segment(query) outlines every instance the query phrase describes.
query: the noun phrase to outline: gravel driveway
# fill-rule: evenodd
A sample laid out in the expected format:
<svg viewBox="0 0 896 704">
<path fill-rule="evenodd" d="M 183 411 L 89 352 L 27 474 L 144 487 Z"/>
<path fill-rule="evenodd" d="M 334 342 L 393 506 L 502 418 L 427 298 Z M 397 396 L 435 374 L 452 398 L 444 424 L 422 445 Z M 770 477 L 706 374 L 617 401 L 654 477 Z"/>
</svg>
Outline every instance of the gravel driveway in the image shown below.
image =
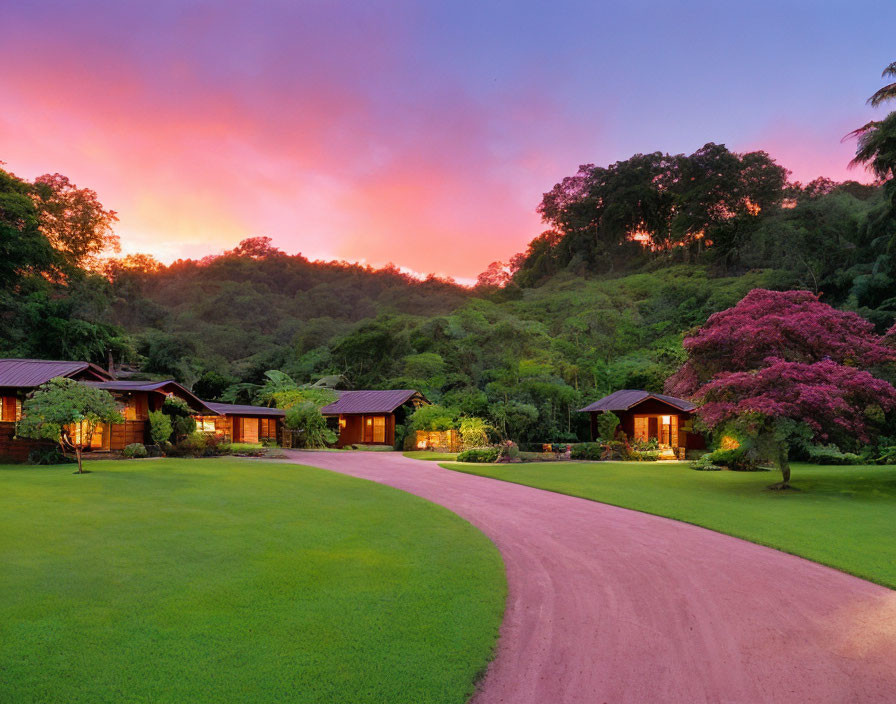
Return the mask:
<svg viewBox="0 0 896 704">
<path fill-rule="evenodd" d="M 445 470 L 433 463 L 409 459 L 397 453 L 288 452 L 290 460 L 390 485 L 447 507 L 481 529 L 496 543 L 506 564 L 509 596 L 497 654 L 473 702 L 481 704 L 639 703 L 896 702 L 896 592 L 794 556 L 680 522 L 514 484 Z"/>
</svg>

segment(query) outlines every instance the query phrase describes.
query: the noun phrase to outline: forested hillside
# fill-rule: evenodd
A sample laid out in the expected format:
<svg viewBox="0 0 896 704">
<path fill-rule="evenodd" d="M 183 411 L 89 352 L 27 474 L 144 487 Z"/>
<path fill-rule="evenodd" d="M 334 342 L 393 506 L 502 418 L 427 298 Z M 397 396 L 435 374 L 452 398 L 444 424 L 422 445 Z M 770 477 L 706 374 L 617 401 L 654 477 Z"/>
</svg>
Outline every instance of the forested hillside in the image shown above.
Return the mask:
<svg viewBox="0 0 896 704">
<path fill-rule="evenodd" d="M 586 431 L 577 408 L 615 389 L 631 387 L 658 391 L 683 360 L 682 336 L 714 312 L 731 306 L 753 288 L 810 289 L 832 305 L 857 311 L 883 331 L 896 319 L 896 272 L 892 248 L 896 226 L 887 187 L 817 180 L 807 185 L 788 182 L 786 171 L 763 152 L 736 154 L 711 143 L 692 155 L 643 154 L 607 167 L 585 166 L 547 192 L 539 208 L 548 229 L 508 263 L 493 263 L 472 290 L 434 277 L 422 282 L 392 269 L 376 270 L 346 263 L 315 262 L 274 249 L 267 238 L 251 238 L 226 254 L 162 265 L 145 255 L 98 261 L 96 255 L 115 245 L 109 224 L 115 217 L 96 202 L 94 194 L 52 181 L 30 184 L 4 173 L 4 191 L 4 218 L 5 236 L 22 238 L 31 259 L 8 267 L 0 297 L 6 330 L 0 355 L 114 360 L 148 375 L 173 376 L 209 399 L 241 388 L 239 400 L 252 401 L 251 392 L 239 383 L 262 383 L 266 371 L 277 368 L 301 384 L 337 374 L 352 388 L 416 387 L 453 414 L 483 416 L 518 440 L 570 440 Z M 75 252 L 44 236 L 52 222 L 45 213 L 56 192 L 80 195 L 80 212 L 107 216 Z"/>
</svg>

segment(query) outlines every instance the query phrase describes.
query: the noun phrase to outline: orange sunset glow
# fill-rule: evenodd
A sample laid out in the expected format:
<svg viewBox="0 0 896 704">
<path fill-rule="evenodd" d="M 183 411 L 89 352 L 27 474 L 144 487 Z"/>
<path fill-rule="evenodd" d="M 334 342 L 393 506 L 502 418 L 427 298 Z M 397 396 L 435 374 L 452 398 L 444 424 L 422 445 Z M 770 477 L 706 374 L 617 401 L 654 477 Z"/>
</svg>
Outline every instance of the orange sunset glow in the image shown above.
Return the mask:
<svg viewBox="0 0 896 704">
<path fill-rule="evenodd" d="M 0 56 L 14 69 L 0 78 L 5 103 L 0 120 L 0 144 L 6 168 L 25 178 L 56 171 L 96 191 L 103 203 L 117 212 L 123 253 L 148 252 L 164 262 L 222 251 L 248 236 L 269 236 L 280 249 L 316 258 L 399 265 L 407 270 L 472 279 L 492 261 L 508 259 L 540 231 L 535 206 L 546 189 L 585 158 L 604 163 L 657 144 L 670 151 L 694 149 L 708 135 L 735 148 L 765 148 L 804 182 L 820 175 L 845 178 L 851 146 L 838 143 L 855 114 L 796 130 L 792 121 L 758 106 L 721 107 L 711 130 L 691 128 L 678 97 L 656 96 L 663 106 L 627 108 L 611 80 L 599 90 L 582 92 L 587 66 L 571 68 L 560 81 L 547 80 L 561 66 L 542 62 L 500 39 L 490 48 L 480 37 L 456 35 L 449 20 L 435 28 L 420 7 L 401 15 L 358 9 L 352 22 L 340 23 L 337 8 L 280 8 L 255 15 L 235 5 L 174 5 L 148 9 L 120 7 L 106 14 L 61 6 L 52 13 L 6 10 Z M 493 53 L 492 62 L 468 67 L 456 49 Z M 584 42 L 581 30 L 568 29 L 550 41 Z M 681 120 L 662 119 L 675 104 Z M 525 25 L 519 31 L 536 37 L 541 28 Z M 353 52 L 333 51 L 351 44 Z"/>
</svg>

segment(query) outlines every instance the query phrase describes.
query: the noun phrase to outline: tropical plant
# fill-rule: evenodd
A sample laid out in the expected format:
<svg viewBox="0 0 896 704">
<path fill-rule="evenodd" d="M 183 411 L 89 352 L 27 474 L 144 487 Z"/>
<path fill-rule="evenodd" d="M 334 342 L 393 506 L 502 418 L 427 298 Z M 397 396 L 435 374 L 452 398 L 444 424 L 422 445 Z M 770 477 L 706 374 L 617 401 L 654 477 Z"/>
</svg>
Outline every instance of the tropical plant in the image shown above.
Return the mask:
<svg viewBox="0 0 896 704">
<path fill-rule="evenodd" d="M 274 404 L 277 408 L 286 409 L 305 403 L 311 403 L 317 407 L 320 408 L 337 400 L 338 394 L 334 391 L 328 388 L 311 386 L 302 388 L 286 389 L 278 391 L 272 393 L 271 398 Z"/>
<path fill-rule="evenodd" d="M 336 433 L 328 428 L 326 418 L 322 415 L 318 406 L 310 402 L 305 402 L 291 407 L 287 410 L 284 422 L 285 426 L 295 433 L 300 447 L 309 448 L 323 448 L 336 442 L 337 438 Z"/>
<path fill-rule="evenodd" d="M 158 445 L 162 445 L 170 440 L 173 430 L 170 416 L 160 410 L 158 411 L 150 411 L 148 415 L 150 438 L 153 444 Z"/>
<path fill-rule="evenodd" d="M 891 204 L 890 213 L 896 212 L 896 188 L 892 179 L 896 173 L 896 112 L 892 112 L 882 120 L 874 120 L 848 134 L 846 138 L 853 137 L 857 139 L 856 154 L 850 166 L 864 165 L 880 180 L 886 182 L 884 188 L 890 197 Z M 877 107 L 890 100 L 896 99 L 896 83 L 891 83 L 876 91 L 867 101 L 873 107 Z M 896 77 L 896 62 L 888 65 L 882 72 L 882 77 Z"/>
<path fill-rule="evenodd" d="M 100 424 L 118 424 L 124 420 L 118 405 L 107 391 L 63 377 L 57 377 L 41 385 L 30 398 L 25 401 L 22 409 L 23 417 L 17 425 L 16 434 L 26 437 L 49 439 L 58 442 L 63 452 L 67 449 L 74 450 L 78 465 L 78 474 L 83 473 L 82 458 L 82 449 L 89 446 Z"/>
<path fill-rule="evenodd" d="M 277 370 L 269 370 L 264 373 L 265 380 L 257 391 L 254 396 L 253 402 L 257 404 L 262 404 L 270 406 L 275 405 L 275 397 L 279 394 L 299 388 L 297 384 L 287 373 Z"/>
<path fill-rule="evenodd" d="M 868 103 L 873 107 L 877 107 L 883 103 L 890 100 L 896 99 L 896 81 L 883 87 L 878 90 L 868 99 Z M 886 66 L 881 75 L 885 78 L 888 77 L 896 77 L 896 61 Z"/>
<path fill-rule="evenodd" d="M 456 459 L 458 462 L 481 463 L 492 463 L 497 461 L 501 453 L 497 447 L 490 447 L 486 448 L 472 448 L 459 453 Z"/>
<path fill-rule="evenodd" d="M 484 419 L 477 417 L 463 417 L 460 422 L 459 429 L 462 447 L 466 449 L 483 446 L 487 444 L 489 440 L 489 432 L 492 428 Z"/>
</svg>

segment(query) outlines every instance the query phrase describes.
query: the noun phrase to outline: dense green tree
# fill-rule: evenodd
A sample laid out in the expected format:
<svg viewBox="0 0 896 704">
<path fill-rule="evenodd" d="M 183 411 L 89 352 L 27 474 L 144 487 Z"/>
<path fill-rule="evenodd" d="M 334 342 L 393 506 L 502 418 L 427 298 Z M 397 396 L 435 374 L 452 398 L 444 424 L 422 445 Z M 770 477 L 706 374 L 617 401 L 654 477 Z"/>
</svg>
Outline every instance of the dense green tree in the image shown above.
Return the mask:
<svg viewBox="0 0 896 704">
<path fill-rule="evenodd" d="M 17 425 L 16 431 L 20 436 L 53 440 L 59 444 L 63 452 L 73 450 L 76 456 L 79 474 L 83 473 L 81 449 L 89 446 L 100 424 L 114 424 L 123 422 L 123 417 L 116 401 L 107 391 L 58 376 L 42 385 L 24 403 L 22 408 L 23 418 Z"/>
<path fill-rule="evenodd" d="M 99 265 L 99 257 L 106 251 L 119 251 L 119 241 L 111 226 L 118 220 L 116 213 L 103 207 L 94 191 L 86 188 L 79 188 L 63 175 L 57 173 L 40 176 L 34 181 L 33 192 L 38 212 L 40 230 L 70 265 L 77 267 L 95 267 Z"/>
</svg>

